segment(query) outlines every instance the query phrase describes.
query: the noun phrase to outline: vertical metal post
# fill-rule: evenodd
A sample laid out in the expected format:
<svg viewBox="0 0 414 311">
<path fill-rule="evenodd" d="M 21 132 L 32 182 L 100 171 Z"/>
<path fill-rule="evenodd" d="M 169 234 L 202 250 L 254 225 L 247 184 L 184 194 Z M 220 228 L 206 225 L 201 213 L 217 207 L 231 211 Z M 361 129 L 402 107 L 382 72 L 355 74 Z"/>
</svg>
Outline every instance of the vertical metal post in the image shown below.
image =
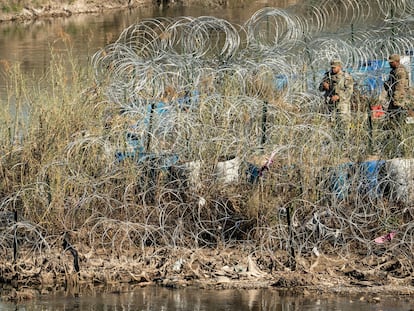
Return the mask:
<svg viewBox="0 0 414 311">
<path fill-rule="evenodd" d="M 262 109 L 262 129 L 261 146 L 264 147 L 264 145 L 266 142 L 267 121 L 267 117 L 268 103 L 267 101 L 264 101 Z"/>
<path fill-rule="evenodd" d="M 293 207 L 289 206 L 287 208 L 287 215 L 288 235 L 288 249 L 289 247 L 291 258 L 290 256 L 289 264 L 291 269 L 294 270 L 296 266 L 295 257 L 295 253 L 293 245 L 293 240 L 292 225 L 292 221 L 291 209 L 293 209 Z"/>
<path fill-rule="evenodd" d="M 151 134 L 153 123 L 153 115 L 155 108 L 155 104 L 152 100 L 151 104 L 150 109 L 149 121 L 147 134 L 146 151 L 148 153 L 150 152 L 151 140 L 152 135 Z"/>
<path fill-rule="evenodd" d="M 18 245 L 17 240 L 17 218 L 18 220 L 17 210 L 14 210 L 14 226 L 15 226 L 13 242 L 13 259 L 15 264 L 17 260 L 17 249 Z"/>
</svg>

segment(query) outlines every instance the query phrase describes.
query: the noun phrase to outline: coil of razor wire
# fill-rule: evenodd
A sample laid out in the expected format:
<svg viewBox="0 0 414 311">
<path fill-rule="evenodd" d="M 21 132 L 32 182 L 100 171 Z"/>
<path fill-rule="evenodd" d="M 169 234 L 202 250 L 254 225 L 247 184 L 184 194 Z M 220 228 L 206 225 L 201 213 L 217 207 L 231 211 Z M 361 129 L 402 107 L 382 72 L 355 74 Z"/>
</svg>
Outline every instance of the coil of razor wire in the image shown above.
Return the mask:
<svg viewBox="0 0 414 311">
<path fill-rule="evenodd" d="M 304 21 L 291 16 L 287 11 L 273 8 L 265 8 L 256 12 L 244 25 L 251 45 L 255 45 L 259 47 L 259 49 L 289 49 L 290 46 L 295 45 L 296 41 L 301 39 L 303 35 L 307 30 L 307 26 Z"/>
<path fill-rule="evenodd" d="M 269 141 L 284 147 L 275 153 L 278 158 L 278 169 L 261 179 L 272 193 L 288 193 L 287 198 L 277 198 L 259 220 L 265 222 L 244 233 L 253 240 L 260 230 L 258 249 L 277 245 L 288 250 L 290 241 L 298 253 L 331 248 L 344 255 L 353 244 L 371 253 L 375 247 L 371 244 L 374 236 L 393 225 L 393 219 L 387 212 L 387 205 L 376 200 L 385 186 L 380 184 L 366 194 L 367 180 L 361 180 L 362 173 L 350 177 L 342 186 L 340 177 L 349 176 L 346 166 L 320 168 L 342 148 L 336 140 L 329 116 L 326 112 L 321 93 L 317 89 L 321 77 L 329 68 L 331 59 L 339 58 L 360 87 L 368 80 L 378 82 L 375 92 L 381 91 L 383 77 L 389 69 L 386 65 L 389 54 L 397 53 L 406 56 L 413 52 L 412 1 L 327 0 L 289 7 L 288 9 L 266 8 L 258 11 L 242 26 L 212 17 L 164 19 L 139 22 L 126 29 L 117 41 L 95 54 L 93 59 L 97 80 L 109 82 L 107 86 L 108 98 L 141 120 L 135 128 L 142 137 L 152 137 L 154 144 L 152 151 L 179 150 L 180 157 L 190 161 L 182 166 L 200 169 L 191 178 L 212 183 L 218 178 L 211 168 L 200 168 L 200 159 L 218 159 L 212 153 L 239 154 L 245 160 L 259 147 L 271 153 Z M 159 204 L 156 208 L 162 219 L 159 224 L 148 223 L 154 235 L 165 235 L 174 245 L 185 244 L 186 236 L 207 243 L 221 239 L 224 233 L 238 231 L 236 222 L 229 222 L 233 216 L 231 208 L 213 199 L 209 206 L 214 213 L 207 215 L 204 205 L 189 195 L 200 213 L 194 217 L 196 224 L 185 224 L 189 216 L 181 215 L 179 228 L 172 235 L 166 223 L 169 207 Z M 304 168 L 319 182 L 312 183 L 300 173 L 296 165 L 289 165 L 293 158 L 306 167 L 306 153 L 314 156 L 314 166 Z M 178 98 L 165 100 L 161 106 L 153 106 L 161 113 L 153 118 L 151 126 L 147 123 L 149 107 L 162 102 L 171 88 Z M 190 109 L 181 109 L 180 98 L 185 93 L 195 95 Z M 401 229 L 404 233 L 402 245 L 410 244 L 413 234 L 412 226 L 404 225 Z M 366 152 L 367 144 L 350 144 L 345 147 L 357 154 Z M 293 206 L 292 226 L 288 229 L 286 211 Z M 347 201 L 347 193 L 351 191 L 355 198 L 354 206 Z M 387 187 L 394 182 L 392 175 L 383 177 Z M 317 199 L 311 202 L 305 195 L 313 190 Z M 140 194 L 151 192 L 143 185 L 139 184 Z M 278 223 L 267 226 L 266 219 L 279 219 Z M 145 228 L 138 232 L 145 237 Z"/>
<path fill-rule="evenodd" d="M 226 62 L 236 55 L 240 44 L 239 32 L 234 25 L 225 20 L 214 17 L 203 16 L 196 18 L 180 18 L 168 27 L 167 32 L 174 34 L 169 37 L 176 39 L 170 41 L 170 47 L 175 50 L 177 54 L 193 58 L 208 57 L 219 61 Z"/>
</svg>

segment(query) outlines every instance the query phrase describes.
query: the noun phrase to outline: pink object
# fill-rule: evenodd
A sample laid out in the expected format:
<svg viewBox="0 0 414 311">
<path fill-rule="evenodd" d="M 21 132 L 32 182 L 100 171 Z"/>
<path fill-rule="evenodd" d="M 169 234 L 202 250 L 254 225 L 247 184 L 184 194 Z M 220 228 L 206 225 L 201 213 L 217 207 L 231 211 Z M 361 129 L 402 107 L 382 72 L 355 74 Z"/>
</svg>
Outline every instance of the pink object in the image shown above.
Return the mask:
<svg viewBox="0 0 414 311">
<path fill-rule="evenodd" d="M 274 150 L 263 166 L 261 167 L 259 172 L 259 176 L 262 176 L 264 171 L 269 169 L 272 163 L 273 163 L 273 159 L 276 153 Z"/>
<path fill-rule="evenodd" d="M 384 116 L 385 113 L 381 105 L 374 105 L 376 106 L 371 106 L 372 116 L 374 119 L 378 119 Z"/>
<path fill-rule="evenodd" d="M 374 239 L 374 242 L 378 244 L 383 244 L 383 243 L 391 241 L 395 236 L 398 233 L 395 231 L 393 231 L 385 235 L 378 237 Z"/>
</svg>

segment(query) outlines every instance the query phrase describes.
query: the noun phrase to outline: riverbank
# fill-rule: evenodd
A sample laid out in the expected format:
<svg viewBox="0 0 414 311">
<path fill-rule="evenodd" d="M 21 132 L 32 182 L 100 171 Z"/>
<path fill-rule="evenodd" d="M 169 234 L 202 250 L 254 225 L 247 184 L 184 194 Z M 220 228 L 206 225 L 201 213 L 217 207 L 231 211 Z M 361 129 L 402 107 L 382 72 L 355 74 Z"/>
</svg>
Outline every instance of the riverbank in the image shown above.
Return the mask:
<svg viewBox="0 0 414 311">
<path fill-rule="evenodd" d="M 1 301 L 17 301 L 36 298 L 64 288 L 72 292 L 77 290 L 81 293 L 83 288 L 121 288 L 127 285 L 135 287 L 158 286 L 173 288 L 195 287 L 201 289 L 247 289 L 270 288 L 291 291 L 297 295 L 328 294 L 359 295 L 360 299 L 380 301 L 382 295 L 414 296 L 414 281 L 412 275 L 401 270 L 401 264 L 398 259 L 390 255 L 382 256 L 359 257 L 355 255 L 344 258 L 332 255 L 316 255 L 308 258 L 297 256 L 293 262 L 289 260 L 288 254 L 281 250 L 275 250 L 273 258 L 254 255 L 239 248 L 172 249 L 147 247 L 140 253 L 126 252 L 122 254 L 108 253 L 108 251 L 82 248 L 79 254 L 79 272 L 76 267 L 73 255 L 69 251 L 65 252 L 52 251 L 36 256 L 20 258 L 14 263 L 10 260 L 0 264 L 3 287 Z"/>
<path fill-rule="evenodd" d="M 193 0 L 120 0 L 116 1 L 106 0 L 94 0 L 90 1 L 78 0 L 73 1 L 66 1 L 52 2 L 48 1 L 43 4 L 42 1 L 27 1 L 27 4 L 22 4 L 16 5 L 12 3 L 7 4 L 3 4 L 0 14 L 0 22 L 9 21 L 24 21 L 42 18 L 68 17 L 73 15 L 82 14 L 99 13 L 105 11 L 117 9 L 129 9 L 141 7 L 159 6 L 162 7 L 181 5 L 198 5 L 212 8 L 227 7 L 234 7 L 246 5 L 249 1 L 243 0 L 228 2 L 230 1 L 212 0 L 205 1 Z"/>
<path fill-rule="evenodd" d="M 128 0 L 110 1 L 106 0 L 100 1 L 92 0 L 94 1 L 87 1 L 79 0 L 77 1 L 71 1 L 67 3 L 58 2 L 49 2 L 43 5 L 38 3 L 39 2 L 29 4 L 21 7 L 15 7 L 11 8 L 11 6 L 3 5 L 3 9 L 0 13 L 0 21 L 24 21 L 43 18 L 67 17 L 78 14 L 97 13 L 107 10 L 133 8 L 154 5 L 152 0 Z"/>
</svg>

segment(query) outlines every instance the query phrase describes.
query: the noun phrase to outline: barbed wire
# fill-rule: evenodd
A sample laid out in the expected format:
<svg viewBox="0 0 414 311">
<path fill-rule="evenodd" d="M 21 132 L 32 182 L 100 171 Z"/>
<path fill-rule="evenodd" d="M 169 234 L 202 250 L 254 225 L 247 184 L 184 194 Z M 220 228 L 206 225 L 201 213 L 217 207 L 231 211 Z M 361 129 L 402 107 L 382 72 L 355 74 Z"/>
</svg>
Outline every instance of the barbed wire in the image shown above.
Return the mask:
<svg viewBox="0 0 414 311">
<path fill-rule="evenodd" d="M 226 21 L 212 17 L 191 18 L 187 17 L 159 22 L 152 21 L 148 36 L 150 44 L 140 49 L 149 61 L 131 58 L 132 54 L 116 46 L 122 43 L 128 48 L 134 41 L 145 42 L 139 36 L 127 37 L 131 30 L 125 31 L 118 42 L 103 55 L 100 51 L 94 58 L 94 66 L 100 70 L 110 59 L 116 69 L 108 72 L 116 83 L 109 85 L 110 100 L 147 106 L 138 100 L 141 95 L 147 100 L 159 100 L 169 85 L 178 93 L 184 90 L 202 90 L 195 114 L 187 113 L 189 122 L 171 116 L 171 126 L 166 126 L 165 120 L 159 121 L 165 130 L 164 134 L 158 131 L 159 125 L 154 125 L 152 132 L 145 134 L 162 137 L 156 145 L 162 145 L 169 131 L 177 132 L 170 146 L 179 146 L 180 156 L 189 159 L 206 159 L 206 155 L 219 146 L 221 154 L 238 154 L 246 161 L 258 146 L 260 136 L 267 135 L 266 139 L 274 145 L 284 146 L 284 152 L 277 155 L 279 161 L 288 163 L 294 157 L 306 166 L 308 154 L 319 157 L 320 165 L 325 166 L 321 150 L 325 150 L 327 158 L 341 149 L 330 130 L 329 121 L 323 111 L 323 103 L 315 88 L 331 59 L 339 58 L 354 77 L 358 88 L 368 79 L 379 79 L 387 72 L 383 65 L 373 71 L 368 65 L 371 61 L 387 59 L 388 55 L 395 53 L 403 55 L 412 50 L 413 36 L 410 17 L 413 2 L 404 0 L 394 2 L 345 0 L 333 2 L 328 0 L 317 4 L 307 4 L 287 9 L 265 8 L 258 11 L 242 26 L 233 25 Z M 319 203 L 312 203 L 304 197 L 297 197 L 296 190 L 315 192 L 314 184 L 295 175 L 300 169 L 288 165 L 284 174 L 268 179 L 275 188 L 288 186 L 294 198 L 279 206 L 268 208 L 279 220 L 276 227 L 269 229 L 271 244 L 287 248 L 290 239 L 299 253 L 330 245 L 348 250 L 345 244 L 358 244 L 371 252 L 373 236 L 383 230 L 384 215 L 378 214 L 378 202 L 375 195 L 363 195 L 357 191 L 367 186 L 360 179 L 363 173 L 346 182 L 346 188 L 328 191 L 326 187 L 332 180 L 324 179 L 319 193 L 324 193 Z M 222 204 L 219 209 L 208 212 L 216 218 L 205 221 L 201 213 L 195 221 L 196 228 L 187 229 L 174 237 L 189 235 L 206 243 L 215 243 L 231 231 L 230 236 L 238 230 L 234 224 L 228 228 L 227 223 L 234 215 L 231 211 L 221 214 L 230 206 Z M 293 210 L 293 225 L 289 228 L 279 211 L 288 209 L 296 206 Z M 348 213 L 343 211 L 350 208 L 343 195 L 352 189 L 357 206 Z M 367 146 L 347 146 L 363 155 Z M 265 110 L 267 121 L 265 129 L 259 124 Z M 139 73 L 130 76 L 130 71 L 125 71 L 131 67 L 139 67 Z M 129 95 L 127 100 L 115 92 L 126 89 Z M 335 201 L 321 210 L 321 205 L 329 197 Z M 134 25 L 130 29 L 144 29 L 149 22 L 144 22 L 142 26 Z M 197 143 L 184 142 L 192 135 L 197 138 Z M 245 128 L 241 132 L 237 122 L 244 119 Z M 314 147 L 305 148 L 310 141 L 315 143 Z M 204 174 L 205 181 L 215 179 Z M 162 33 L 162 45 L 157 36 Z M 378 96 L 382 85 L 373 96 Z M 121 84 L 124 79 L 117 76 L 130 78 Z M 255 139 L 251 141 L 252 132 Z"/>
</svg>

